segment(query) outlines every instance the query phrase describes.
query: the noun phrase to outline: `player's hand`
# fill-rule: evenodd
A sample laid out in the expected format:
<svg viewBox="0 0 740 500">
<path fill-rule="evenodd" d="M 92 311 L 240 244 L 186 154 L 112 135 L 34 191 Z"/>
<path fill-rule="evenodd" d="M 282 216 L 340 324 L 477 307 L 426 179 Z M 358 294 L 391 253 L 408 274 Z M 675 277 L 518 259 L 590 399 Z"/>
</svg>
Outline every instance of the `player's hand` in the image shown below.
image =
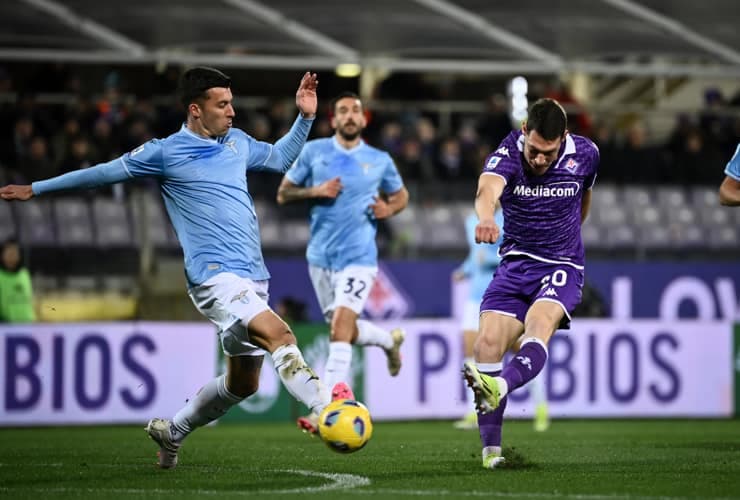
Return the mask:
<svg viewBox="0 0 740 500">
<path fill-rule="evenodd" d="M 476 243 L 494 243 L 498 240 L 500 233 L 499 228 L 493 219 L 488 220 L 481 220 L 477 225 L 475 229 L 475 239 Z"/>
<path fill-rule="evenodd" d="M 14 200 L 24 201 L 28 200 L 34 196 L 31 185 L 14 185 L 10 184 L 0 188 L 0 198 L 4 199 L 9 201 Z"/>
<path fill-rule="evenodd" d="M 336 177 L 321 184 L 316 187 L 316 193 L 317 197 L 334 199 L 338 196 L 341 191 L 343 187 L 341 181 L 339 177 Z"/>
<path fill-rule="evenodd" d="M 311 118 L 315 117 L 317 110 L 317 95 L 316 91 L 318 83 L 317 76 L 315 73 L 306 72 L 302 78 L 298 89 L 296 93 L 296 104 L 303 118 Z"/>
<path fill-rule="evenodd" d="M 387 202 L 378 196 L 374 196 L 374 203 L 369 206 L 373 213 L 375 219 L 379 220 L 387 218 L 393 215 L 392 209 Z"/>
</svg>

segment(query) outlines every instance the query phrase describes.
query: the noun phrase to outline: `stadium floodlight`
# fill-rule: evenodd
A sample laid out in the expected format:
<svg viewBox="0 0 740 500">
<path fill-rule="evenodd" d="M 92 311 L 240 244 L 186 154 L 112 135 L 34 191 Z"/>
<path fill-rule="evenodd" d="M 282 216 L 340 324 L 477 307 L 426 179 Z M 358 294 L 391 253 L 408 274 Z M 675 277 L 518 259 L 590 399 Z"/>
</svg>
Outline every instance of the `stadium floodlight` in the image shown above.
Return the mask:
<svg viewBox="0 0 740 500">
<path fill-rule="evenodd" d="M 526 78 L 522 76 L 517 76 L 510 81 L 507 89 L 509 98 L 510 116 L 514 126 L 518 128 L 521 123 L 527 118 L 528 112 L 528 100 L 527 96 L 528 90 L 528 82 Z"/>
<path fill-rule="evenodd" d="M 337 65 L 335 69 L 335 74 L 340 77 L 347 78 L 354 78 L 359 76 L 362 72 L 362 68 L 359 64 L 353 63 L 343 63 Z"/>
</svg>

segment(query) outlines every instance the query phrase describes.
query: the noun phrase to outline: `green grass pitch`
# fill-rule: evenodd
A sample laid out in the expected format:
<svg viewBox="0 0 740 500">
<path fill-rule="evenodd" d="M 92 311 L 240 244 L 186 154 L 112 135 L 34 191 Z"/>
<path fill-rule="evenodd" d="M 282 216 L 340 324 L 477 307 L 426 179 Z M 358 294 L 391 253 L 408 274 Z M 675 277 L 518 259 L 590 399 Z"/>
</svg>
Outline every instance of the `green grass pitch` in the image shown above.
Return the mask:
<svg viewBox="0 0 740 500">
<path fill-rule="evenodd" d="M 535 433 L 528 421 L 507 422 L 504 432 L 507 467 L 493 471 L 481 469 L 478 432 L 455 431 L 448 422 L 375 423 L 374 436 L 366 448 L 350 456 L 333 453 L 317 438 L 309 438 L 288 423 L 223 425 L 200 429 L 190 437 L 180 452 L 180 464 L 175 470 L 159 470 L 154 466 L 156 445 L 146 437 L 143 426 L 0 429 L 0 498 L 15 499 L 181 499 L 302 498 L 331 499 L 360 498 L 495 498 L 607 500 L 628 499 L 740 498 L 740 420 L 566 420 L 554 422 L 546 433 Z"/>
</svg>

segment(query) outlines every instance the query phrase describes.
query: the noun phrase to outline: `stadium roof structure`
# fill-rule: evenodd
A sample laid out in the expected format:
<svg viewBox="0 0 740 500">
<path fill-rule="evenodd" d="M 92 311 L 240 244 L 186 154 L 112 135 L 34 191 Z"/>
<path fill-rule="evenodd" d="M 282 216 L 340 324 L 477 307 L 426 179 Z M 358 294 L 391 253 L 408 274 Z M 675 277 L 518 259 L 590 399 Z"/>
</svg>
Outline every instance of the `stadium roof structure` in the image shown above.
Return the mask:
<svg viewBox="0 0 740 500">
<path fill-rule="evenodd" d="M 5 0 L 0 3 L 0 61 L 58 61 L 82 63 L 179 64 L 204 64 L 233 67 L 331 70 L 343 62 L 388 71 L 492 74 L 553 74 L 576 71 L 594 75 L 740 77 L 740 31 L 736 29 L 740 14 L 739 0 L 518 0 L 514 3 L 487 0 L 131 0 Z"/>
</svg>

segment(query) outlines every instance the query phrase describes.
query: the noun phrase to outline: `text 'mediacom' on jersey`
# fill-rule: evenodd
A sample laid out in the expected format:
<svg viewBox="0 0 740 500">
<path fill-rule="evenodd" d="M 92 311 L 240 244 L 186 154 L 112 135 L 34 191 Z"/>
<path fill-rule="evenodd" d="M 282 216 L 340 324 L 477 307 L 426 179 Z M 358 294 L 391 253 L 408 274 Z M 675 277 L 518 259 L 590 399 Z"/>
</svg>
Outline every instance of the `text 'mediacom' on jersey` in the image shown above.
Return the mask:
<svg viewBox="0 0 740 500">
<path fill-rule="evenodd" d="M 580 187 L 577 182 L 557 182 L 549 184 L 530 186 L 520 185 L 516 185 L 513 190 L 514 195 L 522 197 L 557 197 L 559 198 L 576 196 L 578 194 Z"/>
</svg>

